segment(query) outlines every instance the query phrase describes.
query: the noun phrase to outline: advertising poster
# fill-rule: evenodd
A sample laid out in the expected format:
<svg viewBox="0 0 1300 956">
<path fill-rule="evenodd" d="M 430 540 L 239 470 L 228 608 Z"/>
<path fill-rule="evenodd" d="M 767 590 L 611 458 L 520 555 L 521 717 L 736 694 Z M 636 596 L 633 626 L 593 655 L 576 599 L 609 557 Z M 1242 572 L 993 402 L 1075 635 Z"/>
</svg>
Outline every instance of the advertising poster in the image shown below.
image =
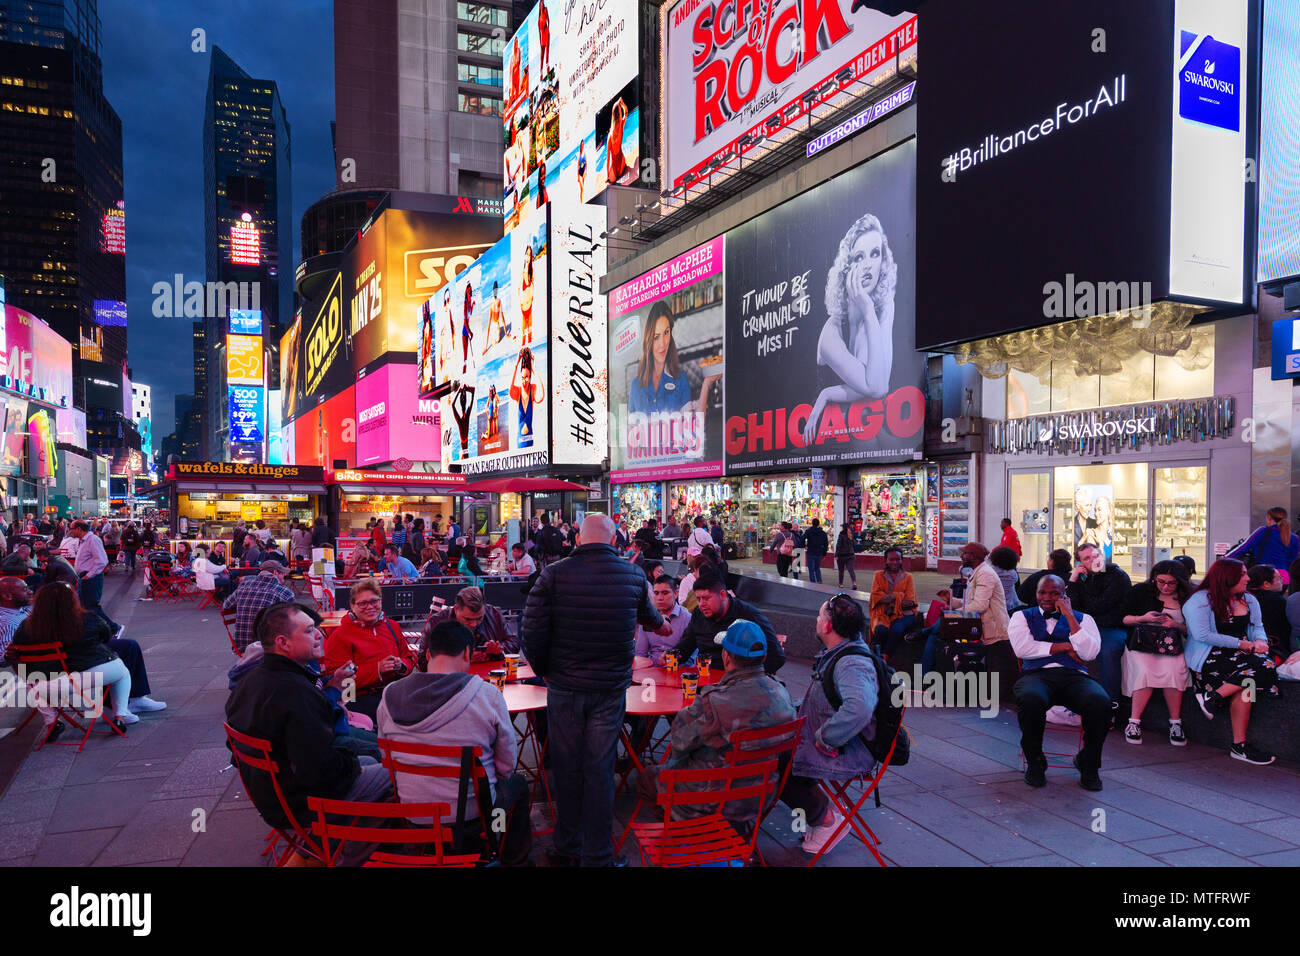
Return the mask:
<svg viewBox="0 0 1300 956">
<path fill-rule="evenodd" d="M 1107 484 L 1081 484 L 1074 487 L 1074 506 L 1073 537 L 1075 550 L 1083 544 L 1093 544 L 1102 551 L 1106 562 L 1112 561 L 1114 534 L 1114 491 L 1112 486 Z"/>
<path fill-rule="evenodd" d="M 565 203 L 551 205 L 554 263 L 551 298 L 552 336 L 552 463 L 559 465 L 601 465 L 608 454 L 608 385 L 607 362 L 608 338 L 607 297 L 599 292 L 599 280 L 606 270 L 606 246 L 600 236 L 605 226 L 605 208 Z"/>
<path fill-rule="evenodd" d="M 859 0 L 827 0 L 813 4 L 803 0 L 777 0 L 761 5 L 718 0 L 677 0 L 664 17 L 665 56 L 663 94 L 665 122 L 666 180 L 676 187 L 714 160 L 734 156 L 740 138 L 764 128 L 774 132 L 803 115 L 804 93 L 818 88 L 831 98 L 841 87 L 851 90 L 893 70 L 897 57 L 917 48 L 917 17 L 907 12 L 892 17 Z"/>
<path fill-rule="evenodd" d="M 638 5 L 627 3 L 587 6 L 542 0 L 525 20 L 503 53 L 504 91 L 503 124 L 504 139 L 505 229 L 511 230 L 551 199 L 557 184 L 583 204 L 599 194 L 611 183 L 632 184 L 639 176 L 639 105 L 635 91 L 638 74 Z"/>
<path fill-rule="evenodd" d="M 390 363 L 363 376 L 356 384 L 357 465 L 364 468 L 401 459 L 440 463 L 440 446 L 436 438 L 436 430 L 417 423 L 420 402 L 416 394 L 417 366 L 405 363 Z"/>
<path fill-rule="evenodd" d="M 3 456 L 0 460 L 0 473 L 7 475 L 17 475 L 22 471 L 23 456 L 27 431 L 26 424 L 27 400 L 13 396 L 6 396 L 3 405 L 5 412 Z"/>
<path fill-rule="evenodd" d="M 40 409 L 29 415 L 28 423 L 31 440 L 31 453 L 30 468 L 31 474 L 39 478 L 53 477 L 57 470 L 57 459 L 51 419 L 44 409 Z"/>
<path fill-rule="evenodd" d="M 345 462 L 345 467 L 356 467 L 355 385 L 350 387 L 299 417 L 294 423 L 294 464 L 334 468 L 337 461 Z"/>
<path fill-rule="evenodd" d="M 266 429 L 262 385 L 229 385 L 228 390 L 229 440 L 232 444 L 255 444 L 265 441 Z"/>
<path fill-rule="evenodd" d="M 915 349 L 915 139 L 901 145 L 728 232 L 725 253 L 727 361 L 725 448 L 728 474 L 778 467 L 819 467 L 854 461 L 910 458 L 922 448 L 924 414 L 924 358 Z"/>
<path fill-rule="evenodd" d="M 610 463 L 612 480 L 619 483 L 660 478 L 716 477 L 723 473 L 722 443 L 724 347 L 724 239 L 720 236 L 619 287 L 610 294 Z"/>
<path fill-rule="evenodd" d="M 280 412 L 282 421 L 289 422 L 298 414 L 302 400 L 301 359 L 300 336 L 302 325 L 301 312 L 281 338 L 279 355 L 280 359 L 280 369 L 281 397 Z"/>
<path fill-rule="evenodd" d="M 326 295 L 304 306 L 301 336 L 301 376 L 303 400 L 298 410 L 299 415 L 342 391 L 355 381 L 352 360 L 351 338 L 348 333 L 346 310 L 348 304 L 344 289 L 344 272 L 340 271 L 332 277 Z"/>
<path fill-rule="evenodd" d="M 535 468 L 549 463 L 549 423 L 551 398 L 548 379 L 549 296 L 548 285 L 548 219 L 544 211 L 499 241 L 441 291 L 436 306 L 435 321 L 439 324 L 436 380 L 451 389 L 440 401 L 443 463 L 461 462 L 466 473 Z"/>
<path fill-rule="evenodd" d="M 362 233 L 345 259 L 344 267 L 353 378 L 391 352 L 416 354 L 420 345 L 421 309 L 448 282 L 477 259 L 502 233 L 496 217 L 393 209 L 385 209 Z"/>
<path fill-rule="evenodd" d="M 0 325 L 0 384 L 9 389 L 21 392 L 36 400 L 60 407 L 72 407 L 72 345 L 31 313 L 11 305 L 5 305 L 3 311 L 4 321 Z"/>
<path fill-rule="evenodd" d="M 264 379 L 262 339 L 260 335 L 256 336 L 233 334 L 227 334 L 226 339 L 226 352 L 227 382 L 231 385 L 262 385 Z"/>
</svg>

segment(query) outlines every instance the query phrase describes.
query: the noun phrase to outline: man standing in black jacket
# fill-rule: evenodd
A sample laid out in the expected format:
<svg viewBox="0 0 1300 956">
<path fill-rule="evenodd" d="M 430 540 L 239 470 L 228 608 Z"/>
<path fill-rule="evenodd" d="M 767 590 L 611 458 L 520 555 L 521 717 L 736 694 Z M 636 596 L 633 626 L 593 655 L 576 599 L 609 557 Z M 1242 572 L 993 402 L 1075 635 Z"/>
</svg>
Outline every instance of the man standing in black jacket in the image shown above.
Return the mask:
<svg viewBox="0 0 1300 956">
<path fill-rule="evenodd" d="M 825 531 L 821 528 L 819 519 L 813 518 L 809 529 L 804 536 L 805 555 L 807 563 L 810 583 L 822 583 L 821 562 L 829 550 L 829 540 Z"/>
<path fill-rule="evenodd" d="M 319 673 L 310 666 L 323 655 L 323 636 L 310 616 L 290 601 L 268 607 L 259 618 L 256 634 L 265 652 L 261 663 L 237 683 L 226 704 L 227 723 L 237 731 L 270 741 L 272 758 L 279 766 L 278 780 L 286 801 L 299 825 L 310 826 L 307 796 L 366 802 L 387 802 L 393 797 L 389 772 L 372 757 L 362 757 L 334 747 L 335 719 L 331 702 L 316 688 Z M 249 767 L 241 772 L 250 797 L 265 821 L 273 826 L 286 828 L 291 824 L 282 811 L 270 774 Z M 361 864 L 374 847 L 346 842 L 339 862 L 349 865 Z M 330 684 L 340 689 L 356 672 L 350 664 L 335 674 Z"/>
<path fill-rule="evenodd" d="M 724 632 L 736 620 L 749 620 L 758 625 L 764 634 L 768 648 L 763 666 L 767 674 L 773 675 L 785 664 L 785 656 L 772 625 L 758 608 L 734 597 L 727 591 L 725 581 L 707 564 L 702 567 L 693 587 L 698 604 L 676 649 L 681 661 L 685 661 L 698 650 L 702 657 L 708 657 L 712 662 L 712 667 L 721 670 L 723 666 L 720 644 L 715 643 L 716 636 Z"/>
<path fill-rule="evenodd" d="M 671 634 L 653 602 L 643 570 L 618 556 L 613 546 L 616 531 L 610 518 L 594 513 L 584 519 L 574 554 L 543 569 L 528 594 L 520 631 L 527 660 L 536 674 L 547 680 L 548 694 L 549 753 L 554 774 L 557 817 L 550 860 L 553 865 L 609 866 L 625 864 L 614 858 L 612 838 L 613 824 L 615 757 L 625 715 L 626 691 L 631 684 L 637 624 Z"/>
<path fill-rule="evenodd" d="M 1121 694 L 1121 660 L 1127 640 L 1127 629 L 1123 626 L 1124 606 L 1132 584 L 1128 575 L 1114 564 L 1105 562 L 1103 552 L 1091 543 L 1079 545 L 1075 553 L 1077 564 L 1070 574 L 1066 593 L 1074 609 L 1090 615 L 1095 620 L 1101 636 L 1101 648 L 1098 655 L 1101 682 L 1110 697 L 1117 721 Z"/>
</svg>

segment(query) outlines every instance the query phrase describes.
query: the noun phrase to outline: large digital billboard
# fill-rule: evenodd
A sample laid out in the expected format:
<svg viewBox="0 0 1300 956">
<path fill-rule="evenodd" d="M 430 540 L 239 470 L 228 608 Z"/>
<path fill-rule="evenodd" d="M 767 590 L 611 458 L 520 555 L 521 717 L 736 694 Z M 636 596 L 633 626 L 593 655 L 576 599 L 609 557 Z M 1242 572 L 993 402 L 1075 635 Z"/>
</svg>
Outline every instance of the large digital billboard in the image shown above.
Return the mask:
<svg viewBox="0 0 1300 956">
<path fill-rule="evenodd" d="M 467 473 L 538 468 L 548 464 L 550 401 L 548 374 L 549 252 L 548 217 L 544 209 L 495 244 L 435 296 L 434 321 L 439 324 L 435 379 L 451 388 L 440 403 L 443 465 L 459 462 Z"/>
<path fill-rule="evenodd" d="M 295 451 L 294 460 L 297 465 L 315 465 L 331 469 L 336 461 L 344 461 L 349 468 L 356 466 L 355 386 L 349 386 L 340 393 L 301 415 L 293 422 Z"/>
<path fill-rule="evenodd" d="M 1261 93 L 1258 255 L 1258 282 L 1266 283 L 1300 276 L 1300 147 L 1295 134 L 1300 125 L 1300 0 L 1270 0 L 1264 6 Z"/>
<path fill-rule="evenodd" d="M 616 483 L 719 476 L 723 473 L 724 269 L 724 237 L 717 237 L 610 292 L 610 479 Z"/>
<path fill-rule="evenodd" d="M 640 105 L 636 90 L 639 65 L 639 4 L 628 2 L 578 8 L 555 0 L 540 0 L 503 51 L 505 228 L 509 231 L 543 205 L 558 186 L 584 203 L 599 194 L 611 183 L 630 184 L 639 180 Z"/>
<path fill-rule="evenodd" d="M 264 391 L 260 385 L 229 385 L 228 390 L 229 440 L 232 444 L 255 444 L 265 442 L 266 430 Z"/>
<path fill-rule="evenodd" d="M 0 324 L 0 384 L 6 389 L 19 392 L 35 400 L 59 407 L 72 407 L 72 345 L 30 313 L 6 304 Z M 121 407 L 120 400 L 107 407 Z M 120 369 L 113 373 L 120 379 Z"/>
<path fill-rule="evenodd" d="M 227 381 L 229 385 L 262 385 L 264 380 L 262 336 L 227 334 L 226 339 L 226 361 Z"/>
<path fill-rule="evenodd" d="M 921 452 L 924 428 L 924 357 L 916 351 L 916 140 L 911 140 L 727 232 L 725 249 L 726 413 L 724 440 L 728 475 L 784 467 L 799 468 L 831 466 L 874 459 L 899 460 Z"/>
<path fill-rule="evenodd" d="M 256 225 L 252 223 L 250 214 L 245 213 L 241 219 L 233 223 L 230 230 L 230 258 L 232 264 L 257 267 L 261 264 L 260 233 Z"/>
<path fill-rule="evenodd" d="M 336 394 L 356 379 L 351 367 L 350 337 L 347 333 L 346 298 L 344 291 L 344 275 L 342 270 L 333 276 L 326 294 L 323 298 L 310 304 L 304 313 L 300 335 L 302 403 L 299 413 L 313 407 L 322 400 Z"/>
<path fill-rule="evenodd" d="M 29 468 L 32 475 L 39 478 L 49 478 L 55 476 L 57 469 L 57 457 L 55 445 L 55 430 L 46 409 L 29 410 L 28 429 L 30 436 L 30 457 Z"/>
<path fill-rule="evenodd" d="M 551 425 L 553 465 L 603 465 L 608 451 L 608 340 L 607 297 L 599 292 L 599 281 L 605 272 L 604 207 L 590 207 L 569 203 L 554 203 L 550 209 L 553 264 L 551 290 L 551 339 L 552 386 Z"/>
<path fill-rule="evenodd" d="M 390 209 L 383 210 L 357 238 L 344 260 L 344 295 L 348 302 L 346 327 L 351 340 L 352 378 L 391 352 L 413 355 L 417 353 L 420 307 L 501 236 L 500 222 L 488 216 Z"/>
<path fill-rule="evenodd" d="M 874 74 L 891 72 L 898 56 L 914 53 L 917 41 L 917 18 L 908 12 L 892 16 L 874 10 L 863 0 L 772 0 L 764 4 L 729 0 L 678 0 L 663 16 L 665 53 L 663 91 L 667 180 L 675 186 L 701 176 L 713 160 L 730 158 L 803 117 L 808 104 L 833 97 L 843 89 L 861 89 L 860 82 L 874 82 Z"/>
<path fill-rule="evenodd" d="M 415 422 L 420 409 L 416 386 L 417 366 L 393 362 L 369 372 L 356 383 L 356 455 L 358 467 L 368 467 L 402 458 L 414 461 L 440 461 L 440 445 L 436 440 L 437 430 Z"/>
<path fill-rule="evenodd" d="M 301 333 L 302 327 L 302 317 L 300 309 L 298 315 L 285 333 L 281 336 L 279 348 L 281 396 L 281 421 L 290 422 L 298 413 L 303 397 Z"/>
<path fill-rule="evenodd" d="M 118 300 L 97 300 L 93 304 L 95 322 L 99 325 L 109 327 L 126 327 L 128 323 L 128 312 L 126 302 Z"/>
</svg>

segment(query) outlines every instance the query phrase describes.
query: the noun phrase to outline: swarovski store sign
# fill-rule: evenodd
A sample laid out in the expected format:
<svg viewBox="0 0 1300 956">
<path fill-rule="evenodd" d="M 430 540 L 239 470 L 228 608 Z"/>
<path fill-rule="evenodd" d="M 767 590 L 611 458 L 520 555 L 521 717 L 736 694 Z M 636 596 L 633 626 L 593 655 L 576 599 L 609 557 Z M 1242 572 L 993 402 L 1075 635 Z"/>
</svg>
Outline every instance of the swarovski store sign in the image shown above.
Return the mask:
<svg viewBox="0 0 1300 956">
<path fill-rule="evenodd" d="M 987 450 L 994 454 L 1034 453 L 1064 455 L 1095 456 L 1185 441 L 1196 442 L 1229 437 L 1235 425 L 1235 399 L 1231 397 L 1214 397 L 1181 402 L 1170 402 L 1072 412 L 988 423 Z"/>
</svg>

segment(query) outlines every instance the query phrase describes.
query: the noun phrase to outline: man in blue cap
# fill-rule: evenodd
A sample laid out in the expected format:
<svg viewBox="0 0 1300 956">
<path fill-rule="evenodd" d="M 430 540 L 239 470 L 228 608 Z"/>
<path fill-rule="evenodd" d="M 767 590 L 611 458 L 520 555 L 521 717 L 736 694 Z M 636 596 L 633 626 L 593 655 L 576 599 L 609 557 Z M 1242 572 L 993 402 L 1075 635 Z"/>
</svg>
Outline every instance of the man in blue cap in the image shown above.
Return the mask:
<svg viewBox="0 0 1300 956">
<path fill-rule="evenodd" d="M 765 672 L 764 663 L 768 648 L 763 630 L 754 622 L 742 619 L 734 622 L 714 639 L 720 645 L 724 673 L 718 684 L 701 688 L 695 701 L 677 714 L 672 723 L 670 757 L 666 769 L 698 769 L 723 767 L 725 762 L 724 754 L 732 748 L 728 737 L 734 731 L 766 728 L 794 720 L 793 704 L 784 686 Z M 650 767 L 638 779 L 638 792 L 647 803 L 653 802 L 661 789 L 656 768 Z M 724 815 L 731 819 L 752 822 L 757 806 L 752 800 L 731 802 L 724 809 Z M 674 810 L 674 818 L 687 818 L 711 813 L 710 806 L 681 806 Z M 701 789 L 679 784 L 678 790 Z"/>
</svg>

